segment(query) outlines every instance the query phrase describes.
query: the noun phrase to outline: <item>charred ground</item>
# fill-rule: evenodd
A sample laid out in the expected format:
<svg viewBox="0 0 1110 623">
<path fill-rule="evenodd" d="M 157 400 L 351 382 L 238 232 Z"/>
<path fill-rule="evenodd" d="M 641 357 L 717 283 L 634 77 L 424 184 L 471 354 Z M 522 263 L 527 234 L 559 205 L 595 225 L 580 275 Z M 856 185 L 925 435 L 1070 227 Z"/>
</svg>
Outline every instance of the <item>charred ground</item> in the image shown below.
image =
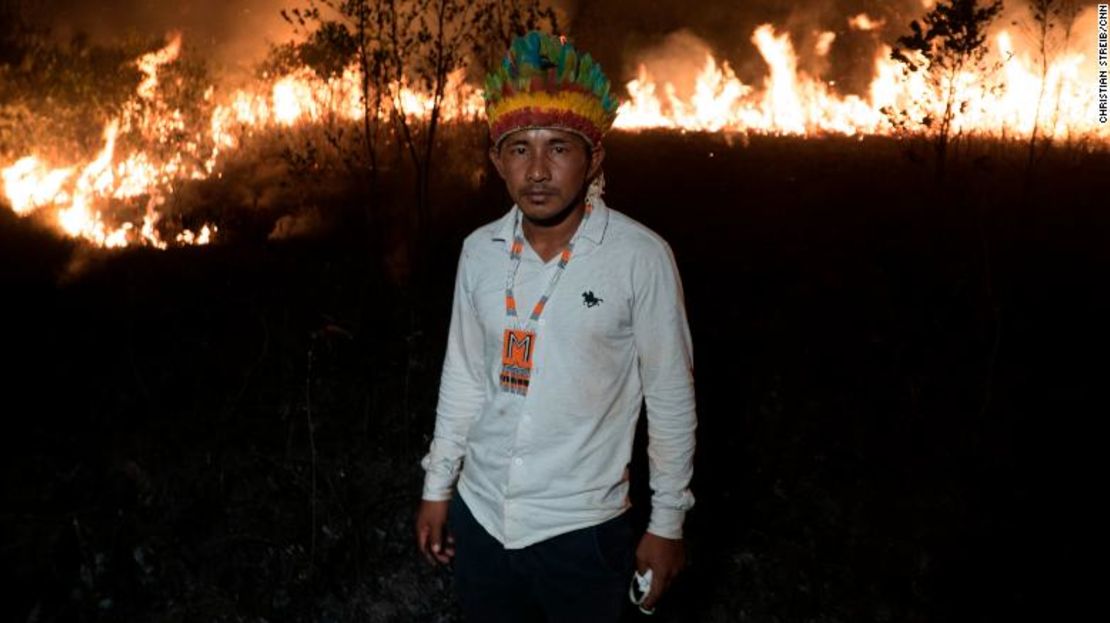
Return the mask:
<svg viewBox="0 0 1110 623">
<path fill-rule="evenodd" d="M 1086 422 L 1096 415 L 1110 250 L 1110 218 L 1105 213 L 1107 154 L 1053 151 L 1027 180 L 1021 145 L 979 144 L 955 161 L 946 188 L 933 187 L 923 146 L 891 140 L 755 138 L 731 143 L 716 135 L 613 135 L 606 168 L 609 204 L 659 231 L 672 245 L 683 276 L 695 347 L 699 424 L 694 510 L 687 519 L 690 568 L 655 618 L 667 621 L 921 621 L 1026 619 L 1073 585 L 1075 516 L 1092 466 Z M 319 208 L 331 215 L 314 237 L 266 242 L 273 213 L 221 214 L 217 192 L 207 210 L 237 234 L 209 248 L 88 252 L 0 209 L 0 277 L 6 352 L 0 551 L 7 620 L 457 621 L 449 572 L 430 569 L 416 556 L 409 530 L 421 478 L 418 462 L 431 432 L 456 259 L 462 237 L 507 209 L 505 194 L 488 173 L 478 187 L 447 183 L 436 190 L 425 265 L 402 287 L 381 272 L 381 237 L 365 236 L 363 209 L 332 192 Z M 636 519 L 646 521 L 646 471 L 641 430 L 634 479 Z M 1063 617 L 1072 602 L 1064 599 L 1043 612 Z"/>
</svg>

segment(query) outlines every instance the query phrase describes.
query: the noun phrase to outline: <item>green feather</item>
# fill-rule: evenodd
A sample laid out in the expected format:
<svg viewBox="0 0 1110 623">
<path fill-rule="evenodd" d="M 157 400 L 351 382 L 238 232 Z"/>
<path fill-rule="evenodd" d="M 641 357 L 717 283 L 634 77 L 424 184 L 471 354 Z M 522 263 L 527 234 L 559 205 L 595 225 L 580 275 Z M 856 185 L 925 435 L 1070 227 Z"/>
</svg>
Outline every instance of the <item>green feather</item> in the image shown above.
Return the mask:
<svg viewBox="0 0 1110 623">
<path fill-rule="evenodd" d="M 536 31 L 532 31 L 513 40 L 502 63 L 487 76 L 485 82 L 485 97 L 488 105 L 501 101 L 507 86 L 510 93 L 530 90 L 533 77 L 549 77 L 559 85 L 577 85 L 596 96 L 608 114 L 616 113 L 617 103 L 610 93 L 611 83 L 595 60 L 588 54 L 580 54 L 571 43 L 564 44 L 558 37 Z"/>
</svg>

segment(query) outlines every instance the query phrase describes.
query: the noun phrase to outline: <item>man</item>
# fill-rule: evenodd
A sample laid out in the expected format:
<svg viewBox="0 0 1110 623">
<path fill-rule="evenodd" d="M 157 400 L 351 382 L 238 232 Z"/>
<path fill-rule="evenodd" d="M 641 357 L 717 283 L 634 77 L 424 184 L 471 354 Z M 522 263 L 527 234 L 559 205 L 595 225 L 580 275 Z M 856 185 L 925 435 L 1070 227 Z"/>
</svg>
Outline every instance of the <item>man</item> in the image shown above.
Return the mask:
<svg viewBox="0 0 1110 623">
<path fill-rule="evenodd" d="M 605 205 L 601 198 L 602 136 L 615 119 L 616 104 L 600 66 L 562 39 L 532 32 L 514 41 L 502 65 L 487 78 L 486 97 L 492 144 L 489 155 L 516 205 L 503 217 L 476 230 L 464 242 L 458 266 L 449 336 L 441 382 L 434 438 L 422 464 L 427 472 L 415 529 L 418 547 L 431 562 L 453 562 L 456 582 L 465 616 L 472 621 L 617 621 L 626 605 L 634 572 L 651 571 L 651 585 L 640 607 L 649 613 L 686 561 L 681 524 L 694 499 L 689 490 L 696 424 L 691 343 L 678 273 L 668 244 L 648 228 Z M 636 423 L 646 398 L 650 484 L 653 490 L 650 522 L 635 551 L 628 516 L 628 466 Z"/>
</svg>

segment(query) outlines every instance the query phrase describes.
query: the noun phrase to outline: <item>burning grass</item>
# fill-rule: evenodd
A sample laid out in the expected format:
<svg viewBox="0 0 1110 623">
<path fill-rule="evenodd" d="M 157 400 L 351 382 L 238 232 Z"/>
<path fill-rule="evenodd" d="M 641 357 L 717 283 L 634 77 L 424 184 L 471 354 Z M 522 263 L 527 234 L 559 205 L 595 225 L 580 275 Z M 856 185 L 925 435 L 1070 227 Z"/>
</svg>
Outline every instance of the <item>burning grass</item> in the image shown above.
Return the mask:
<svg viewBox="0 0 1110 623">
<path fill-rule="evenodd" d="M 1 93 L 0 152 L 4 198 L 15 214 L 35 217 L 66 235 L 103 247 L 202 245 L 230 234 L 219 223 L 238 220 L 236 201 L 208 219 L 191 218 L 177 195 L 190 193 L 193 186 L 254 165 L 251 150 L 260 140 L 283 145 L 284 169 L 321 185 L 349 186 L 348 178 L 366 178 L 366 204 L 380 204 L 378 182 L 412 166 L 419 214 L 423 217 L 429 160 L 450 164 L 451 136 L 435 136 L 431 119 L 466 135 L 481 124 L 482 100 L 461 66 L 443 77 L 442 99 L 416 86 L 421 81 L 405 74 L 391 81 L 364 81 L 360 61 L 343 58 L 338 49 L 321 49 L 329 63 L 308 64 L 296 45 L 276 47 L 254 81 L 231 88 L 210 77 L 204 64 L 189 57 L 178 33 L 162 46 L 125 58 L 136 44 L 113 49 L 49 50 L 35 58 L 49 68 L 80 58 L 71 71 L 21 72 L 28 94 L 45 85 L 65 103 L 36 109 L 42 103 L 23 92 Z M 895 52 L 888 42 L 897 26 L 859 14 L 800 48 L 788 33 L 764 23 L 749 36 L 767 73 L 747 84 L 706 45 L 689 33 L 674 35 L 659 50 L 647 51 L 618 114 L 616 129 L 631 132 L 655 129 L 720 132 L 744 139 L 757 135 L 826 136 L 888 136 L 937 142 L 938 171 L 943 169 L 948 143 L 985 139 L 1030 141 L 1028 168 L 1049 149 L 1106 149 L 1110 126 L 1097 123 L 1088 95 L 1093 63 L 1087 43 L 1093 12 L 1070 14 L 1063 41 L 1052 40 L 1052 56 L 1038 56 L 1035 40 L 1006 26 L 993 28 L 984 42 L 982 62 L 938 75 L 920 52 Z M 872 56 L 857 73 L 868 76 L 863 88 L 841 87 L 821 73 L 845 29 Z M 277 237 L 310 232 L 319 206 L 298 205 L 273 232 Z M 277 191 L 261 189 L 248 199 L 265 205 Z M 420 139 L 432 144 L 424 157 L 417 148 Z M 95 83 L 110 66 L 112 81 Z"/>
<path fill-rule="evenodd" d="M 1068 566 L 1051 551 L 1022 547 L 1029 534 L 1054 531 L 1059 504 L 1078 493 L 1082 454 L 1067 451 L 1073 422 L 1093 404 L 1095 361 L 1084 340 L 1104 319 L 1106 296 L 1088 283 L 1110 269 L 1104 241 L 1109 225 L 1097 192 L 1107 155 L 1055 152 L 1030 188 L 1023 185 L 1021 145 L 976 144 L 953 162 L 955 186 L 937 190 L 907 142 L 881 137 L 816 140 L 755 136 L 729 144 L 722 136 L 649 132 L 610 138 L 608 201 L 669 238 L 682 271 L 698 359 L 699 439 L 695 508 L 688 525 L 691 566 L 657 616 L 670 621 L 803 621 L 1022 619 L 1037 611 L 1035 598 L 1068 581 Z M 264 243 L 273 215 L 237 224 L 236 230 L 258 232 L 206 248 L 137 249 L 101 255 L 78 276 L 57 282 L 76 246 L 11 215 L 0 217 L 0 267 L 6 299 L 3 326 L 16 327 L 5 349 L 20 366 L 9 374 L 0 525 L 3 583 L 13 589 L 3 616 L 13 619 L 457 621 L 448 573 L 427 569 L 410 544 L 409 522 L 419 493 L 419 459 L 431 429 L 456 253 L 463 234 L 503 212 L 506 198 L 494 179 L 473 185 L 460 177 L 435 192 L 428 267 L 406 287 L 392 286 L 361 228 L 324 228 L 314 237 Z M 646 521 L 646 467 L 641 436 L 633 477 L 636 520 Z M 1066 617 L 1068 605 L 1057 603 L 1050 614 Z"/>
<path fill-rule="evenodd" d="M 485 159 L 482 123 L 471 118 L 474 93 L 454 77 L 449 116 L 436 145 L 428 217 L 411 237 L 412 195 L 418 178 L 385 111 L 379 141 L 369 152 L 353 71 L 272 70 L 246 86 L 220 89 L 172 38 L 167 45 L 73 55 L 110 78 L 90 103 L 78 88 L 50 108 L 26 94 L 5 101 L 1 131 L 7 210 L 0 210 L 0 322 L 10 329 L 3 457 L 0 562 L 11 594 L 0 616 L 14 620 L 223 620 L 456 621 L 449 574 L 425 568 L 410 544 L 409 525 L 421 478 L 417 462 L 430 434 L 458 244 L 466 233 L 503 213 L 507 202 Z M 682 270 L 698 357 L 699 441 L 695 508 L 688 527 L 691 567 L 656 617 L 665 621 L 1020 620 L 1037 611 L 1034 597 L 1067 582 L 1068 563 L 1026 540 L 1053 532 L 1057 508 L 1080 493 L 1081 454 L 1065 451 L 1075 415 L 1089 411 L 1097 353 L 1085 346 L 1108 308 L 1098 281 L 1106 273 L 1105 136 L 1074 124 L 1029 160 L 1024 133 L 1028 107 L 987 98 L 984 127 L 956 126 L 944 185 L 930 175 L 934 135 L 884 124 L 881 103 L 919 97 L 876 53 L 873 88 L 851 97 L 801 67 L 790 39 L 766 27 L 755 33 L 768 81 L 744 83 L 720 60 L 699 53 L 680 84 L 644 71 L 631 83 L 620 129 L 608 137 L 608 201 L 669 239 Z M 646 467 L 641 434 L 633 477 L 636 520 L 646 522 Z M 399 84 L 389 99 L 409 111 L 425 110 L 422 95 Z M 875 33 L 883 24 L 853 16 L 850 28 Z M 1020 48 L 1018 84 L 1031 89 Z M 1057 604 L 1046 619 L 1067 618 L 1068 604 Z"/>
</svg>

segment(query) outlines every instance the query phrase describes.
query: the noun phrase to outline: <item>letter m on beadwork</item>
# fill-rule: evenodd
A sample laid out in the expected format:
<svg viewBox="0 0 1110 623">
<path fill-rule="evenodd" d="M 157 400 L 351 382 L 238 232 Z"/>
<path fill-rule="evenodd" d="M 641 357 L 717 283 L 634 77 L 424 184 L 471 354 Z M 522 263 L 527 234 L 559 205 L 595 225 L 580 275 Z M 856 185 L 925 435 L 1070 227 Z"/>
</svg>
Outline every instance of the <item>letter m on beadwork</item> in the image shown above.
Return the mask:
<svg viewBox="0 0 1110 623">
<path fill-rule="evenodd" d="M 527 369 L 531 369 L 535 334 L 530 331 L 511 329 L 505 329 L 503 363 L 507 365 Z"/>
</svg>

